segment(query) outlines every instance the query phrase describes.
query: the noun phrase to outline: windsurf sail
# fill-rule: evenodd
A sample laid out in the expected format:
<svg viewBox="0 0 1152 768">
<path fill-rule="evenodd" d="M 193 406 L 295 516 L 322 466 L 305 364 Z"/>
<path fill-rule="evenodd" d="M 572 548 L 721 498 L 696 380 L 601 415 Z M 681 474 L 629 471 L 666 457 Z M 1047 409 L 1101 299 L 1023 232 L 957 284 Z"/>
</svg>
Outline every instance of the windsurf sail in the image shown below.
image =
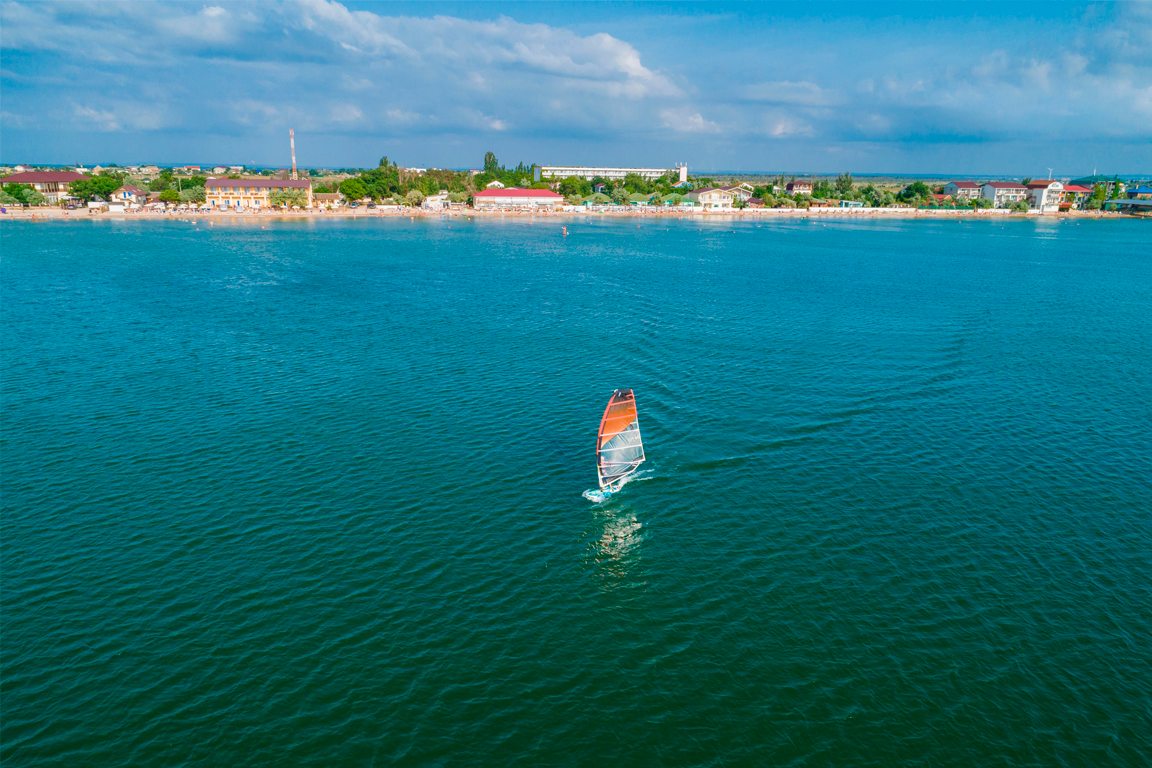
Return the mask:
<svg viewBox="0 0 1152 768">
<path fill-rule="evenodd" d="M 645 458 L 638 421 L 638 412 L 633 389 L 618 389 L 611 396 L 601 421 L 597 441 L 597 467 L 600 488 L 611 492 L 619 490 L 630 475 L 634 473 Z"/>
</svg>

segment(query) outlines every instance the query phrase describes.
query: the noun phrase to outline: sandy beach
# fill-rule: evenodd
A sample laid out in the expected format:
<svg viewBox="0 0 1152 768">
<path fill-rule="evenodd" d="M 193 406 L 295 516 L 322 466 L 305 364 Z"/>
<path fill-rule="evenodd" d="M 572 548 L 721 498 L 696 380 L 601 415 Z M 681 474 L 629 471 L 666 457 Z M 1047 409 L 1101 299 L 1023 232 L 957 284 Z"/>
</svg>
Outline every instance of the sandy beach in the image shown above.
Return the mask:
<svg viewBox="0 0 1152 768">
<path fill-rule="evenodd" d="M 0 216 L 0 221 L 13 220 L 53 221 L 206 219 L 216 221 L 241 221 L 287 219 L 458 218 L 504 219 L 511 218 L 578 220 L 595 218 L 680 219 L 721 219 L 764 220 L 797 218 L 826 219 L 994 219 L 1015 218 L 1082 219 L 1133 218 L 1127 214 L 1099 211 L 1073 211 L 1040 214 L 1035 212 L 1017 213 L 1002 209 L 963 210 L 897 208 L 757 208 L 717 210 L 642 207 L 568 208 L 557 210 L 506 209 L 498 210 L 478 210 L 470 208 L 453 208 L 438 210 L 402 207 L 369 209 L 365 208 L 324 210 L 280 210 L 266 209 L 255 211 L 220 210 L 204 211 L 162 211 L 142 210 L 113 213 L 80 209 L 70 210 L 52 207 L 23 209 L 8 207 Z"/>
</svg>

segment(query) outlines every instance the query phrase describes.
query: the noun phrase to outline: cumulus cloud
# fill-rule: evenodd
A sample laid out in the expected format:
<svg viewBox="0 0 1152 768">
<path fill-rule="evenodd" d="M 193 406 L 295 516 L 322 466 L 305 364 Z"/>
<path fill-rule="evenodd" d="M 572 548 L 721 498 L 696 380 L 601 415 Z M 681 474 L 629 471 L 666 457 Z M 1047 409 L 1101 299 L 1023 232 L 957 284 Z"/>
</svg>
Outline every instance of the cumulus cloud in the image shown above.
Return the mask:
<svg viewBox="0 0 1152 768">
<path fill-rule="evenodd" d="M 502 139 L 567 155 L 574 148 L 589 158 L 625 145 L 691 159 L 693 146 L 732 146 L 732 164 L 760 147 L 982 142 L 1073 142 L 1101 138 L 1131 143 L 1152 140 L 1152 1 L 1085 6 L 1082 30 L 1053 41 L 1006 31 L 978 38 L 928 18 L 916 30 L 876 27 L 851 18 L 811 29 L 767 30 L 768 40 L 725 20 L 669 18 L 658 27 L 689 39 L 703 23 L 724 24 L 724 53 L 711 58 L 683 55 L 683 46 L 655 43 L 650 33 L 584 21 L 579 29 L 501 17 L 395 16 L 388 4 L 355 9 L 338 0 L 273 0 L 239 3 L 209 0 L 193 3 L 110 3 L 103 0 L 0 0 L 6 146 L 34 147 L 63 126 L 115 136 L 167 131 L 183 142 L 206 136 L 258 143 L 289 128 L 340 139 L 329 144 L 349 147 L 364 139 L 385 143 L 421 138 L 427 148 Z M 411 159 L 432 164 L 436 156 Z"/>
</svg>

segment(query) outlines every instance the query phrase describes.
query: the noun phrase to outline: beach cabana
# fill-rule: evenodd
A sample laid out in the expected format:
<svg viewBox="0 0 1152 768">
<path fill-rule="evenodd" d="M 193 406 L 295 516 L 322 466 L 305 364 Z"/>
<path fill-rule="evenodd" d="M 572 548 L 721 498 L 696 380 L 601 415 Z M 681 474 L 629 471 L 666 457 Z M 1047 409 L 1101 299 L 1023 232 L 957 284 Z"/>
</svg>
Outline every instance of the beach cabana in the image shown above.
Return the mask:
<svg viewBox="0 0 1152 768">
<path fill-rule="evenodd" d="M 584 206 L 601 205 L 608 205 L 613 202 L 609 196 L 602 193 L 595 193 L 582 199 L 580 204 Z"/>
</svg>

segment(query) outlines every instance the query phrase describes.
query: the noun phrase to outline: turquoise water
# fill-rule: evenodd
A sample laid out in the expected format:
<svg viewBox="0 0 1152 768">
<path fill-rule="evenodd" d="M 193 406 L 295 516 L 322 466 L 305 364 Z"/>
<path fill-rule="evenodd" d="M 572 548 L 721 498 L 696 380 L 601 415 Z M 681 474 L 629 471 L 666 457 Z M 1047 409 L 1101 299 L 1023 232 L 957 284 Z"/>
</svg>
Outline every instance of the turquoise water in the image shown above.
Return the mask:
<svg viewBox="0 0 1152 768">
<path fill-rule="evenodd" d="M 6 768 L 31 765 L 1029 765 L 1146 765 L 1152 750 L 1152 268 L 1147 222 L 568 221 L 510 221 L 283 222 L 261 225 L 160 222 L 5 223 L 0 229 L 3 396 L 2 654 L 0 760 Z M 649 459 L 641 476 L 607 504 L 589 505 L 596 424 L 616 387 L 636 388 Z"/>
</svg>

